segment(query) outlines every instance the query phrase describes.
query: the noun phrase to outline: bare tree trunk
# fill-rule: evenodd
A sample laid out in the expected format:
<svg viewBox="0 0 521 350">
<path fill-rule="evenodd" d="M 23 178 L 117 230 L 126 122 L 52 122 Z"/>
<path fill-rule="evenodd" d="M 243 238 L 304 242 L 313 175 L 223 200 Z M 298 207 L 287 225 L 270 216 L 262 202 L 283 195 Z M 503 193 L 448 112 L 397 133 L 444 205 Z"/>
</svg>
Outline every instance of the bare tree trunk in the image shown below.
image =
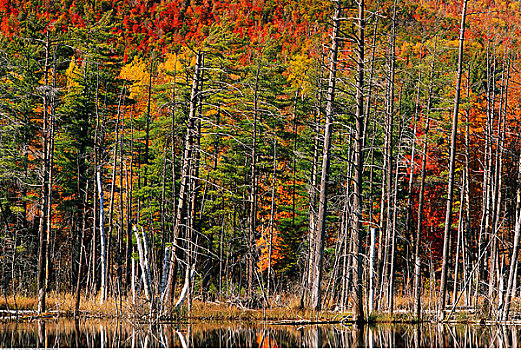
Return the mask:
<svg viewBox="0 0 521 350">
<path fill-rule="evenodd" d="M 488 87 L 490 93 L 487 100 L 487 111 L 488 109 L 487 119 L 489 123 L 488 129 L 490 134 L 489 151 L 489 168 L 488 170 L 489 180 L 488 180 L 490 191 L 488 195 L 486 223 L 485 227 L 490 238 L 490 261 L 488 273 L 488 284 L 489 288 L 488 293 L 488 301 L 491 307 L 494 299 L 496 280 L 495 272 L 498 261 L 498 238 L 494 226 L 497 201 L 497 189 L 498 185 L 496 176 L 497 172 L 497 157 L 499 150 L 493 146 L 494 134 L 495 104 L 496 98 L 496 49 L 494 44 L 492 55 L 493 57 L 492 70 Z"/>
<path fill-rule="evenodd" d="M 364 152 L 363 148 L 364 142 L 364 71 L 365 29 L 366 21 L 364 16 L 365 8 L 364 0 L 358 0 L 358 14 L 357 23 L 358 31 L 356 41 L 356 57 L 357 61 L 356 82 L 356 111 L 355 122 L 356 128 L 355 132 L 354 155 L 354 184 L 352 212 L 352 223 L 353 221 L 352 239 L 354 243 L 354 250 L 353 252 L 357 262 L 353 264 L 355 277 L 354 282 L 353 316 L 358 326 L 362 325 L 365 321 L 363 306 L 363 289 L 362 272 L 363 266 L 362 253 L 363 238 L 361 221 L 362 219 L 362 200 L 363 184 Z"/>
<path fill-rule="evenodd" d="M 399 184 L 399 171 L 400 157 L 402 145 L 402 134 L 403 130 L 402 119 L 399 123 L 398 133 L 398 137 L 399 137 L 397 145 L 398 149 L 395 166 L 396 170 L 394 176 L 393 203 L 391 246 L 390 262 L 389 275 L 389 314 L 393 315 L 394 309 L 395 284 L 396 264 L 396 256 L 397 234 L 397 214 L 398 210 L 397 199 L 397 195 Z"/>
<path fill-rule="evenodd" d="M 163 262 L 163 266 L 161 282 L 159 294 L 160 296 L 159 308 L 157 309 L 161 312 L 163 309 L 166 299 L 166 294 L 168 279 L 170 271 L 170 266 L 172 262 L 171 256 L 172 252 L 172 247 L 168 246 L 164 248 L 165 250 Z"/>
<path fill-rule="evenodd" d="M 409 170 L 408 193 L 407 203 L 406 207 L 407 211 L 406 222 L 406 240 L 410 242 L 409 247 L 414 248 L 414 242 L 412 238 L 412 201 L 413 195 L 414 173 L 416 162 L 415 160 L 416 154 L 417 133 L 419 120 L 420 94 L 421 90 L 421 83 L 422 73 L 419 69 L 418 76 L 418 81 L 416 95 L 414 118 L 413 123 L 414 123 L 413 132 L 413 138 L 411 141 L 412 145 L 410 165 Z M 423 40 L 422 45 L 420 49 L 420 66 L 423 59 Z M 413 264 L 415 264 L 415 260 L 413 260 Z"/>
<path fill-rule="evenodd" d="M 336 253 L 335 266 L 338 264 L 337 260 L 342 260 L 342 274 L 341 272 L 342 289 L 340 307 L 341 312 L 347 309 L 349 293 L 352 283 L 352 274 L 353 256 L 351 253 L 353 244 L 352 240 L 347 239 L 351 232 L 351 204 L 349 200 L 351 197 L 351 180 L 353 177 L 353 166 L 354 148 L 352 145 L 353 134 L 352 130 L 348 130 L 349 139 L 348 143 L 349 155 L 347 159 L 346 181 L 345 190 L 345 198 L 342 213 L 342 219 L 338 236 L 337 242 L 340 242 L 336 251 L 342 251 L 339 259 Z M 334 268 L 334 276 L 338 270 Z"/>
<path fill-rule="evenodd" d="M 131 248 L 131 242 L 127 242 L 131 236 L 127 230 L 125 230 L 125 194 L 128 193 L 128 185 L 126 189 L 124 182 L 124 179 L 126 175 L 126 168 L 124 158 L 124 131 L 122 128 L 121 132 L 119 148 L 119 185 L 120 189 L 119 198 L 119 231 L 121 236 L 120 239 L 120 252 L 118 258 L 118 268 L 119 274 L 118 278 L 120 279 L 124 295 L 127 295 L 129 283 L 128 282 L 128 266 L 130 265 L 128 251 L 129 253 L 129 245 Z M 125 110 L 122 111 L 122 125 L 125 125 Z"/>
<path fill-rule="evenodd" d="M 133 302 L 135 302 L 135 280 L 134 276 L 135 272 L 135 261 L 132 257 L 133 250 L 132 239 L 132 226 L 133 182 L 133 165 L 134 159 L 133 136 L 133 114 L 134 110 L 132 108 L 130 118 L 130 177 L 127 169 L 125 172 L 126 176 L 127 190 L 128 190 L 126 204 L 127 202 L 126 221 L 127 243 L 126 251 L 127 269 L 127 280 L 131 285 L 132 292 L 133 298 Z M 130 266 L 131 270 L 130 275 L 128 270 Z"/>
<path fill-rule="evenodd" d="M 427 146 L 428 136 L 430 125 L 430 112 L 432 101 L 432 96 L 434 72 L 434 66 L 436 58 L 437 40 L 436 36 L 434 46 L 429 82 L 429 86 L 428 97 L 425 115 L 426 116 L 423 146 L 422 152 L 421 173 L 421 179 L 419 193 L 417 218 L 417 222 L 415 242 L 415 264 L 414 275 L 415 315 L 417 320 L 421 320 L 421 269 L 421 259 L 420 254 L 421 248 L 422 230 L 423 212 L 425 192 L 426 171 L 427 153 L 428 151 Z"/>
<path fill-rule="evenodd" d="M 250 299 L 252 297 L 253 287 L 255 254 L 256 219 L 257 211 L 257 164 L 256 166 L 257 158 L 257 128 L 259 113 L 258 103 L 259 97 L 259 80 L 262 57 L 262 53 L 259 52 L 255 79 L 254 94 L 254 111 L 253 120 L 252 141 L 252 145 L 250 177 L 251 184 L 250 197 L 250 203 L 248 249 L 249 249 L 248 256 L 248 285 L 247 294 Z"/>
<path fill-rule="evenodd" d="M 90 293 L 96 293 L 98 289 L 97 259 L 97 240 L 96 240 L 98 220 L 98 201 L 95 199 L 100 196 L 98 194 L 96 180 L 93 180 L 93 220 L 91 246 L 91 255 L 90 262 L 91 268 L 89 272 L 91 277 Z M 95 110 L 96 122 L 94 132 L 94 172 L 98 172 L 99 167 L 100 135 L 101 130 L 100 129 L 99 98 L 99 66 L 97 63 L 96 68 L 96 77 L 95 100 Z M 131 119 L 131 129 L 132 127 L 132 117 Z"/>
<path fill-rule="evenodd" d="M 193 278 L 195 271 L 193 266 L 191 267 L 187 264 L 185 275 L 185 281 L 183 287 L 183 288 L 175 305 L 175 308 L 180 308 L 180 306 L 184 303 L 187 298 L 189 294 L 190 285 L 191 281 Z"/>
<path fill-rule="evenodd" d="M 197 112 L 194 125 L 194 147 L 192 155 L 193 162 L 190 171 L 189 191 L 190 201 L 190 214 L 188 215 L 187 238 L 188 249 L 187 266 L 191 268 L 191 275 L 195 272 L 196 253 L 198 238 L 198 234 L 200 230 L 199 224 L 200 220 L 197 220 L 197 204 L 199 196 L 199 177 L 200 155 L 201 124 L 202 108 L 201 104 L 204 78 L 204 71 L 202 67 L 204 67 L 204 53 L 201 53 L 201 67 L 200 73 L 198 77 L 199 83 L 199 94 L 197 95 L 195 107 Z M 188 286 L 187 303 L 188 312 L 191 312 L 193 293 L 193 285 L 191 276 Z M 200 207 L 202 212 L 203 205 Z"/>
<path fill-rule="evenodd" d="M 308 238 L 308 256 L 307 256 L 305 276 L 303 276 L 303 292 L 301 298 L 301 307 L 303 307 L 305 302 L 307 303 L 309 296 L 310 287 L 312 283 L 314 271 L 313 267 L 315 255 L 314 253 L 315 243 L 315 235 L 317 231 L 316 225 L 317 223 L 317 213 L 316 208 L 317 202 L 318 168 L 320 149 L 320 120 L 322 115 L 323 93 L 322 85 L 324 68 L 324 51 L 321 52 L 320 75 L 318 82 L 318 100 L 315 109 L 315 130 L 313 150 L 312 168 L 311 169 L 310 194 Z"/>
<path fill-rule="evenodd" d="M 517 276 L 517 270 L 519 255 L 519 247 L 521 236 L 521 186 L 518 185 L 516 193 L 516 217 L 514 233 L 514 237 L 508 280 L 504 297 L 502 319 L 504 321 L 508 320 L 511 306 L 511 301 L 515 293 Z M 508 98 L 508 94 L 509 78 L 507 78 L 507 82 L 505 90 L 504 113 L 506 119 L 506 109 Z M 518 166 L 518 184 L 521 178 L 521 157 L 520 155 Z M 507 68 L 507 77 L 510 77 L 510 55 L 509 53 Z"/>
<path fill-rule="evenodd" d="M 460 197 L 460 204 L 458 222 L 457 236 L 456 251 L 454 274 L 453 292 L 452 299 L 452 304 L 456 306 L 456 300 L 458 300 L 458 288 L 457 288 L 459 276 L 460 271 L 459 270 L 460 251 L 461 253 L 463 238 L 463 229 L 464 231 L 463 222 L 463 211 L 465 195 L 465 190 L 466 192 L 465 185 L 466 181 L 465 180 L 465 171 L 462 180 L 461 190 Z"/>
<path fill-rule="evenodd" d="M 119 128 L 122 104 L 125 87 L 122 87 L 119 97 L 115 127 L 115 138 L 112 163 L 111 185 L 110 190 L 109 210 L 108 217 L 109 222 L 108 231 L 106 239 L 106 263 L 108 266 L 112 266 L 112 256 L 111 252 L 113 231 L 114 227 L 114 213 L 115 193 L 117 169 L 117 155 L 120 137 L 119 132 Z M 107 275 L 106 280 L 109 281 L 109 269 L 107 269 Z"/>
<path fill-rule="evenodd" d="M 135 305 L 136 301 L 136 264 L 135 259 L 132 258 L 131 261 L 131 284 L 132 300 L 132 304 Z"/>
<path fill-rule="evenodd" d="M 376 233 L 376 228 L 372 227 L 370 230 L 371 237 L 370 240 L 369 271 L 369 289 L 368 312 L 367 310 L 369 316 L 374 309 L 374 297 L 375 293 L 374 288 L 374 281 L 375 255 Z"/>
<path fill-rule="evenodd" d="M 327 96 L 325 126 L 321 176 L 319 200 L 319 206 L 315 238 L 313 277 L 311 289 L 311 307 L 317 311 L 321 309 L 321 293 L 322 271 L 324 242 L 326 226 L 327 206 L 327 184 L 329 175 L 330 155 L 332 128 L 332 121 L 334 114 L 334 104 L 337 64 L 338 42 L 338 37 L 342 4 L 341 0 L 338 0 L 333 19 L 333 23 L 332 44 L 330 52 L 330 63 Z"/>
<path fill-rule="evenodd" d="M 375 70 L 375 61 L 376 45 L 379 16 L 376 16 L 373 29 L 373 38 L 371 46 L 370 67 L 367 88 L 364 116 L 365 119 L 364 124 L 364 144 L 363 148 L 366 149 L 366 146 L 368 135 L 367 136 L 370 119 L 371 105 L 373 82 L 373 77 Z M 373 209 L 374 167 L 370 165 L 369 172 L 369 187 L 367 203 L 368 203 L 368 216 L 371 221 L 371 225 L 374 225 L 373 220 Z M 374 166 L 374 147 L 376 135 L 376 117 L 372 119 L 373 131 L 371 140 L 371 144 L 369 148 L 369 164 Z M 379 274 L 376 280 L 370 280 L 368 288 L 373 293 L 371 297 L 369 297 L 368 304 L 368 313 L 374 310 L 374 306 L 375 286 L 378 286 L 378 282 Z M 373 269 L 372 273 L 374 274 L 375 264 L 377 263 L 375 255 L 373 263 Z M 380 1 L 378 1 L 375 12 L 378 12 L 380 7 Z"/>
<path fill-rule="evenodd" d="M 48 110 L 49 106 L 48 76 L 49 64 L 49 53 L 50 47 L 48 31 L 46 35 L 45 56 L 44 71 L 43 112 L 43 128 L 42 132 L 43 138 L 42 142 L 43 146 L 43 180 L 41 186 L 41 197 L 39 231 L 39 246 L 38 269 L 38 313 L 40 314 L 46 311 L 47 273 L 46 274 L 48 255 L 48 235 L 47 216 L 49 212 L 48 208 L 51 206 L 50 184 L 51 180 L 50 158 L 51 140 L 52 136 L 51 129 L 51 123 Z"/>
<path fill-rule="evenodd" d="M 391 241 L 394 234 L 392 230 L 391 214 L 393 167 L 393 135 L 394 113 L 394 97 L 395 65 L 396 61 L 395 52 L 395 32 L 396 10 L 397 1 L 393 0 L 393 13 L 391 31 L 388 47 L 388 67 L 386 79 L 385 102 L 384 151 L 384 160 L 383 169 L 381 199 L 380 220 L 382 241 L 379 246 L 379 260 L 380 300 L 384 296 L 388 306 L 390 306 L 390 300 L 389 289 L 384 287 L 390 285 L 390 272 L 391 266 L 390 257 Z M 386 290 L 387 295 L 383 295 Z"/>
<path fill-rule="evenodd" d="M 501 319 L 504 312 L 504 304 L 506 291 L 504 271 L 505 269 L 505 249 L 504 244 L 505 238 L 503 233 L 500 229 L 502 219 L 501 214 L 503 203 L 503 190 L 502 192 L 503 180 L 502 174 L 505 143 L 505 132 L 506 108 L 508 93 L 510 63 L 505 56 L 510 53 L 505 52 L 503 58 L 501 70 L 500 103 L 499 102 L 497 133 L 496 150 L 496 160 L 495 179 L 496 187 L 495 192 L 496 202 L 494 214 L 493 230 L 496 234 L 497 244 L 497 256 L 496 263 L 498 264 L 496 276 L 498 280 L 498 313 L 497 318 Z M 497 237 L 499 232 L 501 233 L 501 237 Z"/>
<path fill-rule="evenodd" d="M 450 250 L 449 244 L 452 222 L 452 212 L 454 185 L 456 142 L 461 86 L 463 58 L 463 50 L 467 4 L 468 0 L 462 0 L 463 8 L 461 18 L 460 32 L 458 54 L 458 58 L 457 79 L 452 120 L 451 139 L 449 163 L 448 192 L 446 214 L 443 241 L 443 252 L 442 271 L 440 283 L 440 320 L 444 319 L 445 304 L 446 302 L 447 280 Z"/>
<path fill-rule="evenodd" d="M 99 211 L 100 216 L 99 219 L 100 240 L 101 250 L 101 279 L 100 300 L 100 304 L 104 303 L 107 296 L 107 273 L 106 250 L 106 246 L 104 228 L 104 198 L 100 172 L 99 171 L 96 173 L 97 177 L 97 182 L 99 198 Z"/>
<path fill-rule="evenodd" d="M 152 303 L 154 294 L 153 292 L 149 261 L 148 246 L 146 238 L 146 234 L 143 228 L 141 228 L 141 233 L 136 226 L 133 227 L 137 243 L 139 255 L 139 259 L 140 263 L 144 288 L 145 296 L 148 301 Z"/>
<path fill-rule="evenodd" d="M 493 128 L 491 99 L 492 82 L 493 78 L 490 72 L 491 67 L 490 58 L 490 40 L 487 40 L 486 59 L 486 82 L 487 87 L 486 96 L 487 101 L 486 112 L 485 135 L 484 155 L 483 168 L 483 182 L 482 186 L 483 190 L 482 207 L 482 216 L 480 226 L 479 240 L 480 244 L 479 249 L 482 249 L 482 244 L 488 247 L 487 241 L 492 242 L 490 230 L 491 203 L 492 199 L 491 195 L 492 191 L 491 175 L 492 171 L 492 138 Z M 487 270 L 483 268 L 483 273 L 480 273 L 482 269 L 478 269 L 477 274 L 478 284 L 476 290 L 476 301 L 478 296 L 480 279 L 481 277 L 485 278 L 484 272 Z M 485 305 L 489 305 L 489 299 L 485 301 Z M 487 265 L 487 257 L 485 257 L 484 264 Z M 491 293 L 490 287 L 488 292 Z"/>
<path fill-rule="evenodd" d="M 470 171 L 470 164 L 469 160 L 470 154 L 470 131 L 469 114 L 470 107 L 467 105 L 465 116 L 465 165 L 464 169 L 465 185 L 465 200 L 466 204 L 465 211 L 465 224 L 466 224 L 464 237 L 467 241 L 472 235 L 472 228 L 470 210 L 471 210 L 470 195 L 470 181 L 469 177 Z M 463 259 L 464 279 L 467 279 L 468 272 L 471 268 L 471 261 L 469 251 L 464 249 Z M 470 62 L 467 72 L 467 103 L 470 103 Z M 471 299 L 472 281 L 470 281 L 466 297 L 466 305 L 471 305 Z"/>
<path fill-rule="evenodd" d="M 77 278 L 76 285 L 75 305 L 74 312 L 74 317 L 77 318 L 79 314 L 80 303 L 81 289 L 81 280 L 84 261 L 83 257 L 85 253 L 85 233 L 86 227 L 87 205 L 87 201 L 86 199 L 88 191 L 88 181 L 85 189 L 81 189 L 80 190 L 80 197 L 82 202 L 81 227 L 80 247 L 79 252 L 79 258 Z M 84 194 L 81 192 L 84 190 Z"/>
<path fill-rule="evenodd" d="M 196 56 L 196 63 L 194 69 L 188 119 L 184 145 L 184 150 L 181 173 L 181 181 L 179 193 L 179 199 L 175 216 L 173 231 L 173 251 L 171 257 L 172 261 L 170 265 L 170 271 L 168 275 L 168 281 L 165 293 L 165 300 L 170 300 L 172 293 L 172 287 L 175 280 L 175 273 L 177 270 L 177 256 L 178 240 L 184 215 L 189 210 L 187 205 L 189 188 L 189 181 L 192 163 L 192 158 L 194 143 L 195 124 L 197 115 L 197 108 L 199 96 L 200 84 L 200 78 L 202 66 L 202 53 L 198 52 Z"/>
<path fill-rule="evenodd" d="M 267 293 L 269 297 L 271 291 L 270 287 L 272 276 L 272 263 L 273 241 L 274 222 L 275 208 L 276 205 L 275 200 L 276 176 L 277 164 L 277 140 L 274 134 L 273 147 L 273 165 L 272 182 L 271 197 L 270 220 L 270 225 L 269 229 L 270 231 L 269 236 L 268 259 L 267 285 Z"/>
</svg>

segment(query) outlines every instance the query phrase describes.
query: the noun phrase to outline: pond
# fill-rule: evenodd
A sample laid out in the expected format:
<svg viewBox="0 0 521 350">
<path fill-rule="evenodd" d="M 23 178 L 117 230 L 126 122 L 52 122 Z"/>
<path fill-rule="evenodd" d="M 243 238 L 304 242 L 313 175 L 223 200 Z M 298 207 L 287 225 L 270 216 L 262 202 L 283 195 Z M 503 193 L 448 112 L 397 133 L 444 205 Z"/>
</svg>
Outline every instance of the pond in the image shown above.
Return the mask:
<svg viewBox="0 0 521 350">
<path fill-rule="evenodd" d="M 38 320 L 23 322 L 6 321 L 0 323 L 0 348 L 27 347 L 94 347 L 98 348 L 169 347 L 231 347 L 238 348 L 273 347 L 333 347 L 338 348 L 349 347 L 521 347 L 521 326 L 512 326 L 441 325 L 437 324 L 411 325 L 381 325 L 366 327 L 360 330 L 352 326 L 342 325 L 307 325 L 303 326 L 275 325 L 268 323 L 217 322 L 182 324 L 163 324 L 159 325 L 133 324 L 128 321 L 87 319 L 78 321 L 63 319 L 57 320 Z"/>
</svg>

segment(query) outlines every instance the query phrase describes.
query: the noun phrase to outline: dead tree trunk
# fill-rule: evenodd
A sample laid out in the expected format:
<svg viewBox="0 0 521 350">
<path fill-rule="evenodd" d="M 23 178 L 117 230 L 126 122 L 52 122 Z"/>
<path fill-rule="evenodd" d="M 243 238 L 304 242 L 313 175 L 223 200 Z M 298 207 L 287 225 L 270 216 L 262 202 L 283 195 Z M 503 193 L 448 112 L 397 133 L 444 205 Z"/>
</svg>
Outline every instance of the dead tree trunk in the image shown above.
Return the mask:
<svg viewBox="0 0 521 350">
<path fill-rule="evenodd" d="M 354 291 L 355 295 L 353 299 L 353 316 L 358 326 L 365 323 L 363 305 L 363 285 L 362 276 L 363 260 L 362 252 L 363 238 L 361 221 L 362 219 L 362 201 L 364 157 L 363 145 L 365 144 L 364 137 L 364 73 L 365 27 L 366 21 L 364 16 L 365 10 L 364 0 L 358 0 L 358 14 L 357 23 L 358 31 L 356 41 L 356 103 L 354 151 L 354 188 L 353 193 L 352 216 L 353 227 L 352 231 L 353 249 L 354 247 L 353 255 L 356 259 L 356 263 L 353 264 L 354 272 Z"/>
<path fill-rule="evenodd" d="M 180 233 L 182 224 L 184 220 L 184 215 L 188 212 L 189 206 L 187 205 L 189 185 L 189 180 L 191 172 L 193 148 L 194 146 L 195 126 L 197 114 L 197 109 L 201 79 L 200 80 L 202 65 L 202 53 L 198 52 L 196 56 L 196 62 L 194 71 L 187 124 L 187 128 L 185 136 L 184 152 L 183 156 L 181 174 L 181 181 L 179 193 L 179 198 L 175 218 L 173 230 L 173 251 L 171 255 L 172 261 L 170 265 L 170 271 L 168 275 L 168 280 L 166 288 L 164 300 L 170 300 L 172 293 L 172 287 L 176 278 L 175 273 L 177 270 L 177 260 L 178 240 Z M 167 306 L 165 302 L 163 306 Z"/>
<path fill-rule="evenodd" d="M 396 59 L 395 54 L 395 20 L 396 0 L 393 3 L 393 13 L 391 33 L 388 46 L 388 68 L 386 73 L 385 108 L 384 142 L 383 169 L 381 192 L 380 221 L 380 234 L 381 238 L 378 251 L 379 259 L 379 273 L 378 273 L 380 293 L 380 303 L 385 298 L 389 307 L 391 295 L 385 294 L 386 287 L 390 284 L 389 276 L 390 272 L 390 255 L 391 241 L 394 234 L 392 230 L 391 215 L 393 163 L 393 153 L 394 149 L 393 144 L 394 106 L 394 90 L 395 68 Z"/>
<path fill-rule="evenodd" d="M 322 159 L 322 168 L 321 175 L 318 213 L 315 237 L 313 276 L 311 291 L 311 307 L 315 310 L 321 310 L 321 291 L 324 239 L 326 227 L 327 201 L 327 184 L 329 175 L 330 155 L 332 128 L 332 121 L 334 114 L 334 104 L 336 77 L 337 70 L 338 38 L 342 5 L 342 1 L 338 0 L 333 19 L 333 24 L 332 43 L 330 53 L 330 63 L 327 96 L 324 141 Z"/>
<path fill-rule="evenodd" d="M 259 100 L 259 80 L 261 65 L 262 53 L 259 53 L 255 78 L 254 93 L 254 102 L 252 140 L 250 179 L 251 183 L 250 196 L 250 205 L 248 239 L 248 264 L 247 268 L 248 284 L 247 294 L 249 298 L 252 298 L 255 263 L 255 245 L 256 227 L 257 205 L 257 131 L 259 112 L 258 104 Z"/>
<path fill-rule="evenodd" d="M 79 254 L 79 258 L 77 278 L 76 283 L 74 317 L 78 317 L 79 313 L 80 304 L 82 271 L 83 270 L 85 249 L 85 238 L 87 211 L 87 201 L 88 185 L 87 181 L 84 189 L 80 187 L 80 197 L 82 204 L 82 212 L 80 220 L 81 226 Z"/>
<path fill-rule="evenodd" d="M 49 34 L 47 31 L 46 36 L 45 54 L 44 73 L 43 104 L 43 128 L 42 133 L 43 137 L 42 141 L 43 147 L 43 164 L 42 168 L 43 172 L 43 180 L 41 186 L 41 201 L 40 210 L 39 233 L 39 246 L 38 269 L 38 313 L 44 313 L 46 310 L 46 301 L 47 277 L 46 273 L 48 246 L 47 218 L 48 208 L 51 204 L 50 191 L 50 156 L 51 128 L 48 108 L 49 104 L 48 78 L 49 62 L 49 52 L 50 48 L 49 41 Z"/>
<path fill-rule="evenodd" d="M 428 136 L 430 125 L 430 111 L 432 100 L 433 81 L 434 73 L 434 66 L 436 58 L 437 38 L 436 36 L 435 40 L 431 68 L 429 82 L 429 87 L 427 104 L 426 109 L 425 134 L 423 143 L 421 169 L 421 180 L 420 184 L 418 205 L 417 220 L 415 243 L 415 254 L 414 283 L 415 305 L 414 309 L 416 317 L 419 321 L 421 318 L 421 261 L 420 254 L 421 250 L 422 228 L 423 213 L 425 189 L 427 153 L 428 152 L 427 147 Z"/>
<path fill-rule="evenodd" d="M 148 248 L 148 244 L 146 238 L 146 234 L 143 228 L 141 228 L 141 233 L 135 225 L 134 227 L 134 231 L 137 242 L 138 249 L 139 255 L 139 260 L 141 268 L 143 282 L 145 295 L 146 299 L 152 303 L 153 299 L 153 292 L 151 275 L 150 270 Z"/>
<path fill-rule="evenodd" d="M 322 115 L 323 93 L 322 85 L 324 72 L 324 53 L 322 49 L 321 55 L 320 70 L 320 74 L 317 85 L 318 85 L 318 94 L 317 103 L 315 107 L 315 117 L 313 155 L 311 171 L 310 178 L 311 176 L 309 195 L 309 209 L 308 246 L 305 276 L 303 276 L 303 292 L 301 296 L 301 305 L 302 307 L 309 297 L 309 293 L 313 278 L 313 273 L 315 240 L 317 217 L 317 212 L 316 208 L 317 202 L 318 172 L 318 168 L 320 149 L 320 138 L 321 134 L 320 121 Z"/>
<path fill-rule="evenodd" d="M 517 274 L 517 270 L 519 255 L 519 247 L 521 236 L 521 186 L 518 186 L 516 193 L 516 218 L 514 232 L 514 239 L 510 264 L 509 274 L 504 298 L 502 314 L 502 320 L 504 321 L 508 320 L 511 305 L 511 301 L 515 293 Z M 505 119 L 506 117 L 506 109 L 508 97 L 508 82 L 510 70 L 510 56 L 508 57 L 507 74 L 507 80 L 504 105 L 503 107 L 505 111 Z M 521 179 L 521 155 L 520 157 L 518 167 L 518 184 Z"/>
<path fill-rule="evenodd" d="M 273 243 L 273 239 L 275 220 L 275 205 L 276 207 L 275 198 L 276 179 L 277 167 L 277 140 L 274 134 L 273 147 L 273 167 L 272 180 L 271 197 L 270 220 L 269 235 L 268 258 L 267 285 L 267 288 L 266 288 L 268 296 L 269 297 L 271 289 L 270 290 L 272 275 L 272 265 Z"/>
<path fill-rule="evenodd" d="M 390 42 L 389 47 L 389 72 L 387 112 L 390 120 L 389 127 L 389 144 L 390 150 L 389 159 L 388 186 L 387 190 L 388 198 L 392 198 L 393 208 L 392 219 L 391 223 L 388 218 L 388 229 L 390 244 L 390 260 L 388 276 L 388 282 L 389 286 L 388 293 L 388 311 L 392 315 L 394 306 L 394 282 L 395 266 L 396 234 L 396 215 L 397 205 L 396 201 L 398 188 L 397 187 L 399 170 L 398 172 L 399 159 L 397 155 L 396 159 L 395 182 L 394 186 L 391 186 L 390 180 L 392 176 L 392 164 L 393 160 L 392 153 L 392 149 L 393 145 L 392 140 L 393 121 L 395 113 L 394 103 L 395 91 L 395 75 L 396 57 L 395 53 L 396 39 L 396 14 L 397 0 L 394 0 Z M 390 213 L 390 201 L 387 202 L 388 216 Z M 400 143 L 397 147 L 400 148 Z"/>
<path fill-rule="evenodd" d="M 447 193 L 448 193 L 447 202 L 443 242 L 443 250 L 442 271 L 440 283 L 440 320 L 444 319 L 444 312 L 446 299 L 448 267 L 449 263 L 449 245 L 452 222 L 452 212 L 454 185 L 456 146 L 456 142 L 461 86 L 463 59 L 463 50 L 467 4 L 468 0 L 463 0 L 463 6 L 461 18 L 459 42 L 456 90 L 454 101 L 454 108 L 452 118 L 451 138 L 449 162 L 448 188 Z"/>
<path fill-rule="evenodd" d="M 418 142 L 417 135 L 419 120 L 420 97 L 422 72 L 419 69 L 418 76 L 418 81 L 416 95 L 414 118 L 413 122 L 414 126 L 413 129 L 411 157 L 409 170 L 408 193 L 407 203 L 406 208 L 407 212 L 406 221 L 406 240 L 412 242 L 408 245 L 412 248 L 414 248 L 414 243 L 412 239 L 412 203 L 413 193 L 414 175 L 414 171 L 416 163 L 415 156 L 416 158 L 416 143 Z M 423 40 L 422 45 L 420 49 L 420 66 L 422 61 L 423 47 Z M 413 260 L 413 264 L 416 262 Z"/>
<path fill-rule="evenodd" d="M 106 249 L 106 243 L 104 229 L 104 198 L 100 172 L 98 170 L 97 174 L 97 182 L 99 198 L 99 223 L 100 237 L 101 253 L 100 251 L 101 259 L 101 279 L 100 300 L 100 304 L 103 304 L 106 298 L 107 294 L 107 269 L 106 256 L 107 258 Z"/>
<path fill-rule="evenodd" d="M 374 288 L 374 280 L 375 256 L 376 234 L 376 228 L 372 227 L 370 230 L 370 245 L 369 250 L 370 248 L 369 261 L 369 287 L 368 306 L 368 310 L 367 310 L 369 317 L 374 308 L 374 297 L 375 293 Z"/>
</svg>

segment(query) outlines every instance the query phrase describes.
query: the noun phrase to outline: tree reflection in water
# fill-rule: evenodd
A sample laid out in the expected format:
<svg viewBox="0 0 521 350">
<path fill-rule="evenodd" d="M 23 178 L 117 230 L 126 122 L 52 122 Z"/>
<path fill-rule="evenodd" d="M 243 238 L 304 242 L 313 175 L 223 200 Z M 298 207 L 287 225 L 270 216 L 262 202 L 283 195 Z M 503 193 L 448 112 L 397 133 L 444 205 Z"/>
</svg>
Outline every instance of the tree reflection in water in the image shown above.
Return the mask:
<svg viewBox="0 0 521 350">
<path fill-rule="evenodd" d="M 423 325 L 382 325 L 359 328 L 352 326 L 334 325 L 284 326 L 265 323 L 225 322 L 182 324 L 162 324 L 156 325 L 132 323 L 128 321 L 108 320 L 40 320 L 36 321 L 0 323 L 0 347 L 6 348 L 21 347 L 117 347 L 121 348 L 164 347 L 193 347 L 248 348 L 259 347 L 269 348 L 288 347 L 331 347 L 338 348 L 367 347 L 371 348 L 390 347 L 416 348 L 421 347 L 516 347 L 520 345 L 521 326 L 507 325 L 488 326 L 427 324 Z"/>
</svg>

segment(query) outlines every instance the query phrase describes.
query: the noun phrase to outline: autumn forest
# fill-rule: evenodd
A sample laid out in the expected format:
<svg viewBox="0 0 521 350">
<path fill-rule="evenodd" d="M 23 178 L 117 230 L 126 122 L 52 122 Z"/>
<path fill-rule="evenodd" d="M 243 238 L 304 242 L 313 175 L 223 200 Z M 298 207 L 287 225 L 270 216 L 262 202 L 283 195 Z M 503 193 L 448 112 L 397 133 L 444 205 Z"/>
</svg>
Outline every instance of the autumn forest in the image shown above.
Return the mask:
<svg viewBox="0 0 521 350">
<path fill-rule="evenodd" d="M 514 0 L 63 0 L 0 0 L 0 296 L 2 308 L 18 308 L 23 299 L 32 298 L 40 315 L 54 308 L 50 296 L 69 295 L 77 316 L 89 300 L 101 305 L 116 304 L 116 311 L 164 319 L 187 316 L 196 305 L 226 305 L 243 309 L 331 310 L 361 324 L 379 315 L 407 312 L 414 319 L 448 319 L 462 309 L 480 318 L 507 321 L 521 312 L 521 283 L 518 270 L 521 233 L 521 52 L 521 2 Z"/>
</svg>

